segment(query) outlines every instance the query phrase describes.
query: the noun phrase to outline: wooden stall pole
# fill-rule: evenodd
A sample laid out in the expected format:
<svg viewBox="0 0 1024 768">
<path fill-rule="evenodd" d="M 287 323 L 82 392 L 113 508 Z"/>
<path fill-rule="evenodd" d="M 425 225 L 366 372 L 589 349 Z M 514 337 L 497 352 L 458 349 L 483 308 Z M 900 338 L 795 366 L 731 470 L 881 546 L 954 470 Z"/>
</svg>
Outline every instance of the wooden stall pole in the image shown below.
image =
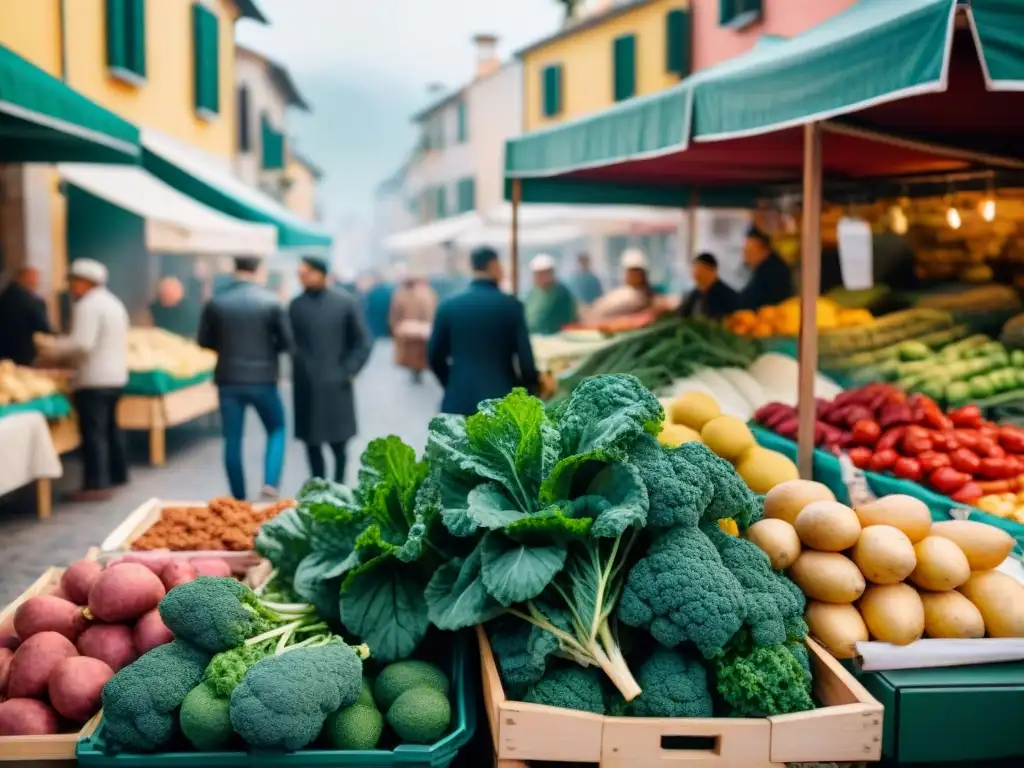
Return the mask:
<svg viewBox="0 0 1024 768">
<path fill-rule="evenodd" d="M 38 519 L 43 520 L 50 518 L 52 511 L 52 481 L 48 478 L 41 478 L 36 481 L 37 503 L 37 513 Z"/>
<path fill-rule="evenodd" d="M 800 311 L 798 402 L 798 465 L 801 476 L 806 479 L 813 479 L 813 459 L 816 416 L 815 411 L 814 384 L 818 361 L 817 302 L 820 289 L 821 255 L 822 136 L 820 123 L 815 122 L 804 126 L 803 196 L 800 278 Z"/>
<path fill-rule="evenodd" d="M 521 200 L 521 182 L 518 178 L 512 181 L 511 240 L 510 250 L 511 268 L 512 296 L 519 296 L 519 208 Z"/>
</svg>

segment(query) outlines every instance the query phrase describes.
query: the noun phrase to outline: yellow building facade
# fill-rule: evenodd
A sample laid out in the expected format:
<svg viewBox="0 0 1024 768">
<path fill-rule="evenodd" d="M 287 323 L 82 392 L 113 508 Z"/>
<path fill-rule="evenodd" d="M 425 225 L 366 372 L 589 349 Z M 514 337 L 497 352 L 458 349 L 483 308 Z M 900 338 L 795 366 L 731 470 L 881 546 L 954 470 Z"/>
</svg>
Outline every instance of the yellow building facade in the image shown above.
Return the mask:
<svg viewBox="0 0 1024 768">
<path fill-rule="evenodd" d="M 156 130 L 228 162 L 235 150 L 235 23 L 243 17 L 264 21 L 252 0 L 0 0 L 0 43 L 99 104 L 140 127 Z M 56 169 L 29 171 L 26 166 L 24 183 L 48 187 L 50 232 L 50 264 L 34 263 L 48 273 L 50 291 L 58 291 L 65 282 L 67 263 L 67 204 Z"/>
<path fill-rule="evenodd" d="M 523 70 L 524 130 L 528 132 L 604 110 L 624 99 L 656 92 L 677 84 L 690 68 L 690 0 L 648 0 L 616 8 L 589 19 L 578 20 L 560 32 L 519 52 Z"/>
<path fill-rule="evenodd" d="M 284 202 L 287 208 L 306 221 L 316 221 L 318 217 L 317 186 L 322 175 L 321 171 L 306 160 L 290 152 L 285 169 L 287 184 L 287 189 Z"/>
</svg>

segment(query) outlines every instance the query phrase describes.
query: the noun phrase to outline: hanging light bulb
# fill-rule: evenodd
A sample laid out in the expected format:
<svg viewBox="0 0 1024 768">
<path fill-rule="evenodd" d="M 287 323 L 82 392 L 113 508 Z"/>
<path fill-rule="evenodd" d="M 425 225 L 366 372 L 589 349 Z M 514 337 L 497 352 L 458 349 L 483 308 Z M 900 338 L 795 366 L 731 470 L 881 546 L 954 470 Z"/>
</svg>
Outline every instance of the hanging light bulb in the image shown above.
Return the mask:
<svg viewBox="0 0 1024 768">
<path fill-rule="evenodd" d="M 993 222 L 996 215 L 996 202 L 994 197 L 989 197 L 982 202 L 981 207 L 981 217 L 987 222 Z"/>
<path fill-rule="evenodd" d="M 890 226 L 894 234 L 903 235 L 907 233 L 909 225 L 908 219 L 904 210 L 901 206 L 897 205 L 891 207 L 889 211 L 890 222 Z"/>
<path fill-rule="evenodd" d="M 961 215 L 955 206 L 951 205 L 947 210 L 946 215 L 946 220 L 949 227 L 955 230 L 959 229 L 962 223 Z"/>
</svg>

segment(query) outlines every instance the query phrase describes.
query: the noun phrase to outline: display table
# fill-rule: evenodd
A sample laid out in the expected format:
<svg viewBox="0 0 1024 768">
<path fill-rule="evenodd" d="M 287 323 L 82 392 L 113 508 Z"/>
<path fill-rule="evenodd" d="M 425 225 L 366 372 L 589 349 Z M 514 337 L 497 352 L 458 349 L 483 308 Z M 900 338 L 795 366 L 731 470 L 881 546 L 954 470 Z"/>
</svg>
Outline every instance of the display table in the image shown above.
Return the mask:
<svg viewBox="0 0 1024 768">
<path fill-rule="evenodd" d="M 27 401 L 0 406 L 0 418 L 18 413 L 33 412 L 41 413 L 48 419 L 58 419 L 68 417 L 71 413 L 71 406 L 69 400 L 62 394 L 57 393 L 48 396 Z"/>
<path fill-rule="evenodd" d="M 41 412 L 27 411 L 8 415 L 0 419 L 0 496 L 32 483 L 37 483 L 37 511 L 40 519 L 48 518 L 52 510 L 52 495 L 51 480 L 62 476 L 63 472 L 61 461 L 53 442 L 48 424 Z"/>
<path fill-rule="evenodd" d="M 118 425 L 125 430 L 149 432 L 149 452 L 151 466 L 164 466 L 166 459 L 166 429 L 187 423 L 217 410 L 219 403 L 217 390 L 211 378 L 207 375 L 196 383 L 161 394 L 133 394 L 130 390 L 119 402 L 117 415 Z"/>
</svg>

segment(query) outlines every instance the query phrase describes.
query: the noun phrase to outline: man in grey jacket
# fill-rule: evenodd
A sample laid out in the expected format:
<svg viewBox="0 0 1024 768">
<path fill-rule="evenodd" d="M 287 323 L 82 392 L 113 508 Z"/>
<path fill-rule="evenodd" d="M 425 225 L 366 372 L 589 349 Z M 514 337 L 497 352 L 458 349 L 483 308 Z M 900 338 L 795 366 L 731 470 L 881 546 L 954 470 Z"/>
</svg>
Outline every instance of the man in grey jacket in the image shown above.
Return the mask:
<svg viewBox="0 0 1024 768">
<path fill-rule="evenodd" d="M 215 351 L 218 356 L 215 378 L 219 393 L 222 428 L 225 442 L 224 459 L 232 496 L 241 500 L 247 499 L 242 450 L 245 414 L 249 405 L 254 408 L 267 433 L 262 496 L 276 498 L 283 468 L 286 440 L 284 408 L 278 388 L 280 355 L 291 350 L 292 338 L 286 313 L 274 295 L 256 282 L 261 260 L 250 257 L 236 257 L 234 281 L 209 301 L 202 312 L 197 340 L 200 346 Z"/>
<path fill-rule="evenodd" d="M 116 420 L 117 405 L 128 379 L 127 355 L 129 318 L 124 304 L 106 288 L 108 272 L 105 266 L 95 260 L 79 259 L 71 263 L 69 292 L 73 299 L 70 335 L 39 342 L 41 356 L 73 365 L 77 368 L 72 384 L 74 406 L 78 413 L 84 469 L 83 488 L 71 497 L 74 501 L 102 501 L 110 498 L 112 486 L 125 484 L 128 479 L 128 462 L 124 439 Z"/>
</svg>

